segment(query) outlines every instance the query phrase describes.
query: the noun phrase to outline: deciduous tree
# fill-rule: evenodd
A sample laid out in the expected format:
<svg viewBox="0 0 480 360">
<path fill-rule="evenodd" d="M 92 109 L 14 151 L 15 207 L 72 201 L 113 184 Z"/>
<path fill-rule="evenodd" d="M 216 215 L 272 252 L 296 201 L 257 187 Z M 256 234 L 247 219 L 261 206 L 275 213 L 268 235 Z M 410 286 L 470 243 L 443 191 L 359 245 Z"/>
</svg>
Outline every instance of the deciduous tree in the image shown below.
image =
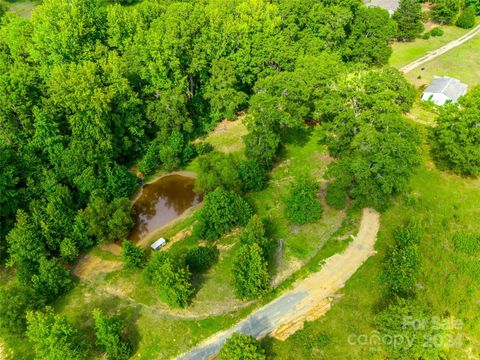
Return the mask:
<svg viewBox="0 0 480 360">
<path fill-rule="evenodd" d="M 226 190 L 222 188 L 217 188 L 216 190 L 206 195 L 204 199 L 204 205 L 199 211 L 197 219 L 198 223 L 194 226 L 194 233 L 203 238 L 209 240 L 213 240 L 226 233 L 234 227 L 238 225 L 243 226 L 247 224 L 248 220 L 252 216 L 252 211 L 251 207 L 241 196 L 234 192 Z"/>
<path fill-rule="evenodd" d="M 125 360 L 129 359 L 133 351 L 131 344 L 125 340 L 122 335 L 124 328 L 123 322 L 117 317 L 110 317 L 106 315 L 99 309 L 94 309 L 92 313 L 95 324 L 94 324 L 96 340 L 96 343 L 99 348 L 106 353 L 108 359 L 115 360 Z"/>
<path fill-rule="evenodd" d="M 69 360 L 81 360 L 89 358 L 89 351 L 85 344 L 79 337 L 78 332 L 68 321 L 64 316 L 54 314 L 52 308 L 48 308 L 43 312 L 31 312 L 27 313 L 27 336 L 33 345 L 35 350 L 36 358 L 44 360 L 60 359 Z"/>
<path fill-rule="evenodd" d="M 243 334 L 238 333 L 234 333 L 231 337 L 227 339 L 223 345 L 219 354 L 219 360 L 265 360 L 266 358 L 265 353 L 256 339 L 251 336 Z"/>
<path fill-rule="evenodd" d="M 257 243 L 254 243 L 250 245 L 243 245 L 238 253 L 232 270 L 232 274 L 234 279 L 233 285 L 237 296 L 242 299 L 252 300 L 257 299 L 263 295 L 269 288 L 270 277 L 268 271 L 268 264 L 264 257 L 263 251 Z"/>
<path fill-rule="evenodd" d="M 285 202 L 285 215 L 293 224 L 304 224 L 313 222 L 321 218 L 323 211 L 321 204 L 317 196 L 319 190 L 318 187 L 318 183 L 307 175 L 304 176 L 300 175 L 295 181 L 290 190 L 290 192 Z"/>
<path fill-rule="evenodd" d="M 479 120 L 480 112 L 480 107 L 478 104 L 480 97 L 480 88 L 474 88 L 462 99 L 460 99 L 460 105 L 456 104 L 451 104 L 444 107 L 437 119 L 437 126 L 433 129 L 432 134 L 433 138 L 432 149 L 433 156 L 437 159 L 437 163 L 442 167 L 449 168 L 456 172 L 467 175 L 479 176 L 480 172 L 480 124 Z"/>
</svg>

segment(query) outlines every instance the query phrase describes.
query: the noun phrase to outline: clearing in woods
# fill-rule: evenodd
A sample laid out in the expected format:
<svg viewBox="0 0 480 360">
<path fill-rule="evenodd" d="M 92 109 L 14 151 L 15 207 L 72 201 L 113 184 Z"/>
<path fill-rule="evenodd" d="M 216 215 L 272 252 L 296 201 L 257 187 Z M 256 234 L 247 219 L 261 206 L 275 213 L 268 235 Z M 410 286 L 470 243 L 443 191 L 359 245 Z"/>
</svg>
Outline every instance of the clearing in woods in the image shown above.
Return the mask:
<svg viewBox="0 0 480 360">
<path fill-rule="evenodd" d="M 235 332 L 243 333 L 259 338 L 270 334 L 279 339 L 283 340 L 302 327 L 304 322 L 314 320 L 326 313 L 330 308 L 335 295 L 344 286 L 346 282 L 369 257 L 375 254 L 374 246 L 380 225 L 380 214 L 371 209 L 364 209 L 358 234 L 343 253 L 333 255 L 327 259 L 320 271 L 312 274 L 305 279 L 298 282 L 292 289 L 256 311 L 229 330 L 221 332 L 209 338 L 193 350 L 180 356 L 179 360 L 191 360 L 206 359 L 218 353 L 224 341 Z"/>
</svg>

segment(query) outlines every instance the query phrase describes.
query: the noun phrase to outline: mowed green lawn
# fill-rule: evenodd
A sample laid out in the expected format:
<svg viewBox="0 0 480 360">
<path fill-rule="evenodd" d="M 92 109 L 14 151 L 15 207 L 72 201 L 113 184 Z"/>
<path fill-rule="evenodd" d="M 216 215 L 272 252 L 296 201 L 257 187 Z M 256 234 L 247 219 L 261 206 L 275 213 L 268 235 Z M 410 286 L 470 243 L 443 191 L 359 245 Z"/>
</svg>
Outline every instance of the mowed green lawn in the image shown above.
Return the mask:
<svg viewBox="0 0 480 360">
<path fill-rule="evenodd" d="M 439 48 L 456 39 L 467 33 L 470 29 L 463 29 L 453 26 L 444 25 L 439 27 L 444 31 L 443 36 L 437 37 L 431 37 L 427 40 L 421 39 L 419 38 L 412 42 L 395 42 L 392 46 L 393 53 L 390 59 L 389 64 L 394 67 L 400 68 L 417 59 L 425 55 L 429 52 Z"/>
<path fill-rule="evenodd" d="M 381 226 L 376 247 L 378 254 L 367 261 L 347 283 L 339 300 L 323 318 L 307 324 L 306 329 L 298 332 L 284 342 L 269 339 L 265 341 L 268 351 L 275 355 L 275 359 L 303 359 L 308 358 L 337 359 L 386 359 L 386 351 L 382 346 L 357 345 L 351 343 L 350 335 L 371 334 L 375 331 L 374 320 L 375 314 L 384 307 L 381 284 L 379 278 L 382 268 L 382 262 L 392 243 L 392 233 L 394 229 L 412 219 L 420 221 L 424 230 L 420 248 L 422 268 L 418 284 L 418 299 L 428 305 L 434 315 L 452 320 L 460 319 L 463 324 L 460 329 L 454 331 L 454 335 L 460 335 L 461 343 L 447 350 L 450 359 L 478 359 L 480 355 L 480 322 L 478 316 L 478 300 L 480 296 L 480 251 L 472 255 L 468 255 L 456 250 L 453 238 L 455 234 L 464 233 L 480 235 L 480 179 L 469 179 L 439 171 L 426 155 L 423 164 L 411 181 L 409 192 L 395 199 L 393 206 L 381 216 Z"/>
<path fill-rule="evenodd" d="M 448 76 L 456 78 L 471 86 L 477 86 L 480 82 L 480 62 L 479 58 L 480 50 L 480 34 L 472 39 L 427 63 L 406 74 L 407 79 L 414 84 L 419 87 L 430 83 L 434 76 Z"/>
</svg>

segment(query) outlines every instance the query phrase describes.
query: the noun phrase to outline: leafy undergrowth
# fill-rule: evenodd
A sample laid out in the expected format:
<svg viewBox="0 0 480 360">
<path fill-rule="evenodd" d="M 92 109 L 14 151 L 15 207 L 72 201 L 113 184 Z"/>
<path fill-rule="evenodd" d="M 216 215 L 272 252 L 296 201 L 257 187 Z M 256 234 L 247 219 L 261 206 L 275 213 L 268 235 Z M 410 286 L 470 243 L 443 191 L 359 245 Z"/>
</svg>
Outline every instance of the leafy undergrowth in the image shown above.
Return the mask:
<svg viewBox="0 0 480 360">
<path fill-rule="evenodd" d="M 412 180 L 409 191 L 403 196 L 398 197 L 392 207 L 383 213 L 377 246 L 378 254 L 367 261 L 347 283 L 342 296 L 324 317 L 307 325 L 305 329 L 295 334 L 284 342 L 268 339 L 264 341 L 270 355 L 276 359 L 298 359 L 313 358 L 336 359 L 383 359 L 387 357 L 386 348 L 375 344 L 359 345 L 358 335 L 375 335 L 374 317 L 385 305 L 382 288 L 379 278 L 383 260 L 393 242 L 392 231 L 412 218 L 419 221 L 425 231 L 419 249 L 422 265 L 421 275 L 417 284 L 419 301 L 428 305 L 434 315 L 452 320 L 461 320 L 463 325 L 451 332 L 460 342 L 445 350 L 451 359 L 479 358 L 480 354 L 480 322 L 478 316 L 478 306 L 480 275 L 479 250 L 480 218 L 480 180 L 464 178 L 437 170 L 428 158 Z"/>
</svg>

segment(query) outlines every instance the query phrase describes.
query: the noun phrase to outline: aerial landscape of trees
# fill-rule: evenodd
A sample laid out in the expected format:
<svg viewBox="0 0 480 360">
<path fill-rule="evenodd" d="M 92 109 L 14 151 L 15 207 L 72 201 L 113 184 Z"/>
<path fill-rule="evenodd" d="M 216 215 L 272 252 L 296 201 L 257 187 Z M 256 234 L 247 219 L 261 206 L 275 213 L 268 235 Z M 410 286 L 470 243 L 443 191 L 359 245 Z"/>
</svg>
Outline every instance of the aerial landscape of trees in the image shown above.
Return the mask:
<svg viewBox="0 0 480 360">
<path fill-rule="evenodd" d="M 402 0 L 392 18 L 385 9 L 365 6 L 361 1 L 263 0 L 145 1 L 109 3 L 98 0 L 44 0 L 28 18 L 0 10 L 0 265 L 7 275 L 0 292 L 0 330 L 30 341 L 38 359 L 89 359 L 91 349 L 68 319 L 49 307 L 79 285 L 72 271 L 79 257 L 97 245 L 116 242 L 121 244 L 121 256 L 126 273 L 141 273 L 145 285 L 153 288 L 159 300 L 172 308 L 187 308 L 195 297 L 198 275 L 207 272 L 220 258 L 216 241 L 237 229 L 238 250 L 230 268 L 235 296 L 242 300 L 259 300 L 270 291 L 274 264 L 271 257 L 277 243 L 267 228 L 272 218 L 262 217 L 249 195 L 269 188 L 272 170 L 285 158 L 285 146 L 314 127 L 323 133 L 317 148 L 324 146 L 332 160 L 326 167 L 326 204 L 336 209 L 371 207 L 381 211 L 388 209 L 394 196 L 404 191 L 421 160 L 421 137 L 416 126 L 405 118 L 418 93 L 400 71 L 388 66 L 392 40 L 412 41 L 424 31 L 421 5 L 414 0 Z M 195 160 L 196 191 L 203 194 L 203 205 L 193 214 L 191 237 L 195 242 L 188 252 L 173 255 L 165 251 L 150 254 L 127 239 L 133 225 L 132 196 L 150 175 L 184 168 Z M 480 175 L 479 91 L 478 87 L 456 104 L 450 104 L 441 111 L 431 135 L 431 150 L 439 167 L 470 176 Z M 396 246 L 385 265 L 383 283 L 392 296 L 406 297 L 409 301 L 394 303 L 379 319 L 385 332 L 392 331 L 385 323 L 408 306 L 415 285 L 417 241 L 404 229 L 395 233 Z M 291 226 L 316 223 L 324 216 L 319 179 L 308 172 L 286 177 L 289 191 L 279 206 Z M 90 317 L 98 349 L 110 359 L 128 359 L 136 350 L 124 337 L 124 323 L 111 314 L 97 308 Z M 234 120 L 241 111 L 246 130 L 243 154 L 225 154 L 202 140 L 223 120 Z M 430 13 L 434 21 L 472 28 L 480 7 L 475 1 L 437 0 Z M 236 333 L 220 352 L 220 359 L 241 359 L 246 348 L 251 359 L 266 358 L 255 340 Z M 413 311 L 425 311 L 411 304 Z"/>
<path fill-rule="evenodd" d="M 433 129 L 432 134 L 432 153 L 437 160 L 441 167 L 449 168 L 460 174 L 478 176 L 480 172 L 480 124 L 479 120 L 480 116 L 480 88 L 477 87 L 469 91 L 465 97 L 461 98 L 458 104 L 450 104 L 443 109 L 437 119 L 438 126 Z"/>
</svg>

